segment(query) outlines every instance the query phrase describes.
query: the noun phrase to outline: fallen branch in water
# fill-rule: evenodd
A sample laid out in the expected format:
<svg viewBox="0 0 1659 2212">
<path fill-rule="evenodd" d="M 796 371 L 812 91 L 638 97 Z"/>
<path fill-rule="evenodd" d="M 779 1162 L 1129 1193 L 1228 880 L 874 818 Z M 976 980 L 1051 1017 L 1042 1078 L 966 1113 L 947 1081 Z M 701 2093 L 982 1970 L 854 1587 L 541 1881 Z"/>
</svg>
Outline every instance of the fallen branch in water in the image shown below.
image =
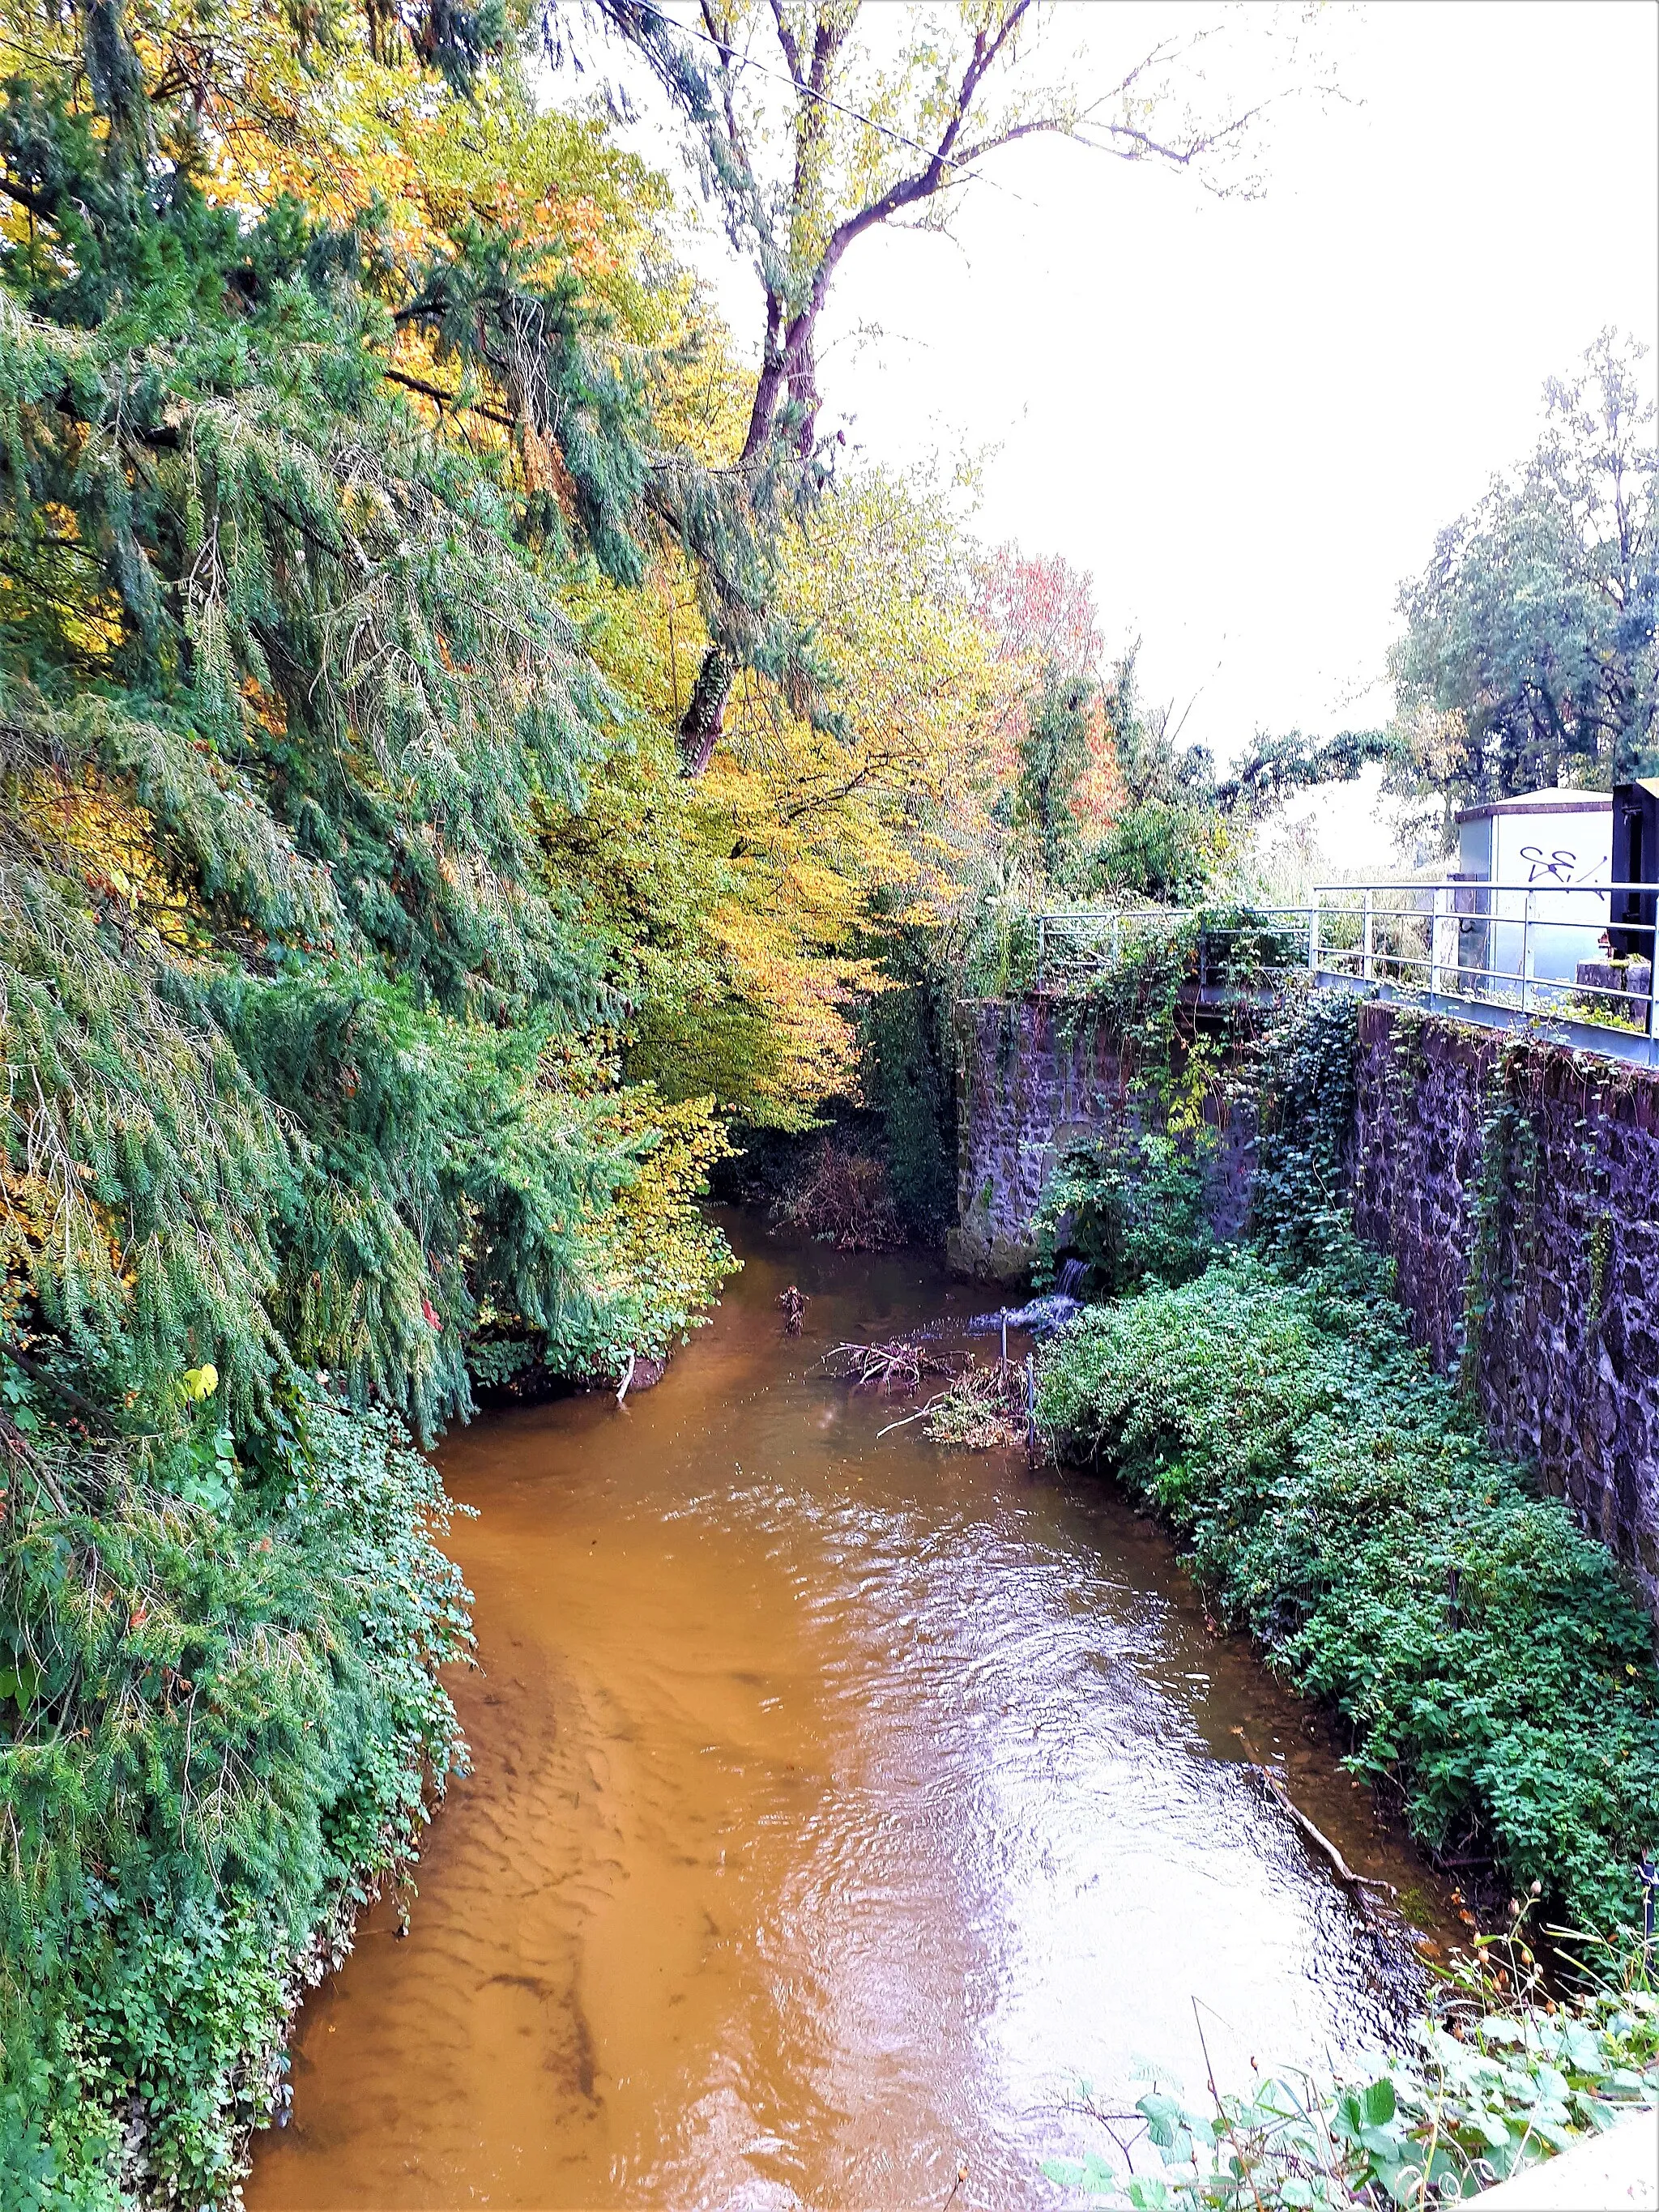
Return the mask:
<svg viewBox="0 0 1659 2212">
<path fill-rule="evenodd" d="M 896 1430 L 923 1419 L 939 1405 L 945 1394 L 936 1394 L 921 1407 L 914 1412 L 884 1426 L 876 1433 L 878 1439 Z"/>
<path fill-rule="evenodd" d="M 917 1344 L 900 1340 L 872 1344 L 842 1343 L 825 1354 L 822 1364 L 838 1379 L 850 1380 L 858 1389 L 875 1389 L 885 1394 L 907 1394 L 920 1389 L 924 1375 L 951 1375 L 951 1368 Z"/>
<path fill-rule="evenodd" d="M 1296 1806 L 1275 1776 L 1265 1766 L 1253 1764 L 1251 1770 L 1268 1796 L 1285 1813 L 1295 1826 L 1326 1856 L 1339 1881 L 1357 1893 L 1368 1888 L 1381 1889 L 1397 1898 L 1399 1893 L 1395 1885 L 1377 1878 L 1360 1876 L 1348 1864 L 1340 1849 Z"/>
</svg>

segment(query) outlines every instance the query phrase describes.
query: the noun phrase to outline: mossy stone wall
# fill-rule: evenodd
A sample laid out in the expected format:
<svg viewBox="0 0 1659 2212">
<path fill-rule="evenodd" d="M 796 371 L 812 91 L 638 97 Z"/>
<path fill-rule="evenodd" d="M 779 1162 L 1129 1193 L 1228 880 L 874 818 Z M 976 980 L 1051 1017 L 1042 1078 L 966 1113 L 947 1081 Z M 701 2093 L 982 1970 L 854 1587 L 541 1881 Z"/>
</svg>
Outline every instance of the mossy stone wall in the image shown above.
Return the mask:
<svg viewBox="0 0 1659 2212">
<path fill-rule="evenodd" d="M 1529 1462 L 1636 1574 L 1650 1609 L 1659 1617 L 1659 1078 L 1644 1069 L 1418 1016 L 1383 1003 L 1360 1011 L 1352 1188 L 1356 1231 L 1396 1261 L 1401 1297 L 1440 1370 L 1462 1371 L 1501 1449 Z"/>
<path fill-rule="evenodd" d="M 1103 1023 L 1080 1018 L 1076 1000 L 1034 992 L 1015 1000 L 963 1000 L 954 1013 L 957 1066 L 957 1224 L 946 1239 L 950 1260 L 959 1271 L 984 1279 L 1015 1283 L 1029 1273 L 1036 1253 L 1031 1225 L 1051 1176 L 1067 1149 L 1121 1129 L 1134 1115 L 1118 1045 Z M 1221 1142 L 1206 1164 L 1212 1227 L 1221 1238 L 1239 1234 L 1246 1214 L 1253 1131 L 1247 1115 L 1224 1113 L 1218 1099 L 1205 1107 L 1218 1128 Z"/>
</svg>

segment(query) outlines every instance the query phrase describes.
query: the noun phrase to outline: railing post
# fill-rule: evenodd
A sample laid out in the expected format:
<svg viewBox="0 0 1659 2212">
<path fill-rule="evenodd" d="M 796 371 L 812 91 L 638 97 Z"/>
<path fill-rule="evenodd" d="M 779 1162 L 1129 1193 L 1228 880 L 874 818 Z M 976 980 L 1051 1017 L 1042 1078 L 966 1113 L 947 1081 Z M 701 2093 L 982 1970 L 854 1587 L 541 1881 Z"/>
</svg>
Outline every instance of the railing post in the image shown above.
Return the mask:
<svg viewBox="0 0 1659 2212">
<path fill-rule="evenodd" d="M 1375 978 L 1375 955 L 1374 949 L 1375 890 L 1368 885 L 1364 891 L 1362 956 L 1362 974 L 1365 981 L 1373 981 Z"/>
<path fill-rule="evenodd" d="M 1531 965 L 1530 930 L 1533 915 L 1534 892 L 1529 887 L 1525 893 L 1522 921 L 1522 937 L 1521 952 L 1520 1010 L 1524 1017 L 1528 1010 Z"/>
<path fill-rule="evenodd" d="M 1450 890 L 1442 884 L 1434 888 L 1431 904 L 1429 982 L 1431 996 L 1442 994 L 1447 918 L 1450 909 Z"/>
<path fill-rule="evenodd" d="M 1311 975 L 1318 973 L 1320 949 L 1320 904 L 1317 890 L 1312 893 L 1312 902 L 1310 910 L 1309 940 L 1309 969 Z"/>
<path fill-rule="evenodd" d="M 1115 913 L 1111 919 L 1111 956 L 1114 966 L 1121 962 L 1121 916 Z"/>
<path fill-rule="evenodd" d="M 1040 913 L 1038 916 L 1037 984 L 1041 989 L 1046 973 L 1046 914 Z"/>
</svg>

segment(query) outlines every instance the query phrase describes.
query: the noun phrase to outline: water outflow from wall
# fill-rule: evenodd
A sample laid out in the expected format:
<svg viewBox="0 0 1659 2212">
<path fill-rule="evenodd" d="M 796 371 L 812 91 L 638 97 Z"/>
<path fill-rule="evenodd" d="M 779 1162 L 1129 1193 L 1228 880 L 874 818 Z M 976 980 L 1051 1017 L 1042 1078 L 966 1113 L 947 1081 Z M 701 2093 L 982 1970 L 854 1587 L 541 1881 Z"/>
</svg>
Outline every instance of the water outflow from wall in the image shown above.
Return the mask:
<svg viewBox="0 0 1659 2212">
<path fill-rule="evenodd" d="M 910 1426 L 877 1435 L 908 1407 L 854 1394 L 816 1370 L 825 1347 L 976 1312 L 987 1300 L 914 1255 L 874 1260 L 779 1248 L 745 1231 L 748 1263 L 715 1320 L 646 1396 L 583 1396 L 485 1419 L 445 1448 L 447 1481 L 479 1513 L 453 1536 L 476 1598 L 481 1668 L 455 1684 L 475 1760 L 432 1829 L 406 1941 L 388 1903 L 366 1922 L 353 1957 L 306 2007 L 295 2045 L 293 2122 L 258 2145 L 250 2208 L 942 2205 L 966 2163 L 957 2204 L 1025 2206 L 1047 2200 L 1041 2155 L 1103 2143 L 1066 2107 L 1082 2076 L 1107 2104 L 1130 2105 L 1153 2077 L 1201 2094 L 1206 2067 L 1242 2086 L 1251 2063 L 1312 2062 L 1381 2039 L 1406 1996 L 1382 1942 L 1244 1764 L 1283 1759 L 1293 1797 L 1358 1870 L 1401 1885 L 1420 1923 L 1441 1909 L 1423 1872 L 1242 1645 L 1214 1636 L 1163 1538 L 1093 1478 L 1028 1471 L 1022 1455 L 944 1455 Z M 811 1294 L 804 1336 L 787 1337 L 775 1301 L 791 1280 Z"/>
</svg>

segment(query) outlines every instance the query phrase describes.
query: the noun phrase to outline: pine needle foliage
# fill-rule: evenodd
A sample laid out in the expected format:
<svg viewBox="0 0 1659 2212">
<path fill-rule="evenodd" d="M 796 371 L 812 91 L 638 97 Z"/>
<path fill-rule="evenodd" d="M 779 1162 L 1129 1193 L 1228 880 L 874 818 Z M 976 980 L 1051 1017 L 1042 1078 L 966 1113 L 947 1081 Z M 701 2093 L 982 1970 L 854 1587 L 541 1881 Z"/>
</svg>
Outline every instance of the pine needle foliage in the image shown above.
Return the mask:
<svg viewBox="0 0 1659 2212">
<path fill-rule="evenodd" d="M 605 1011 L 601 957 L 541 867 L 538 821 L 581 806 L 586 773 L 617 740 L 620 711 L 561 605 L 558 564 L 577 557 L 636 577 L 646 420 L 640 396 L 598 360 L 568 283 L 518 281 L 511 245 L 472 230 L 421 284 L 383 270 L 368 234 L 325 232 L 284 203 L 250 228 L 200 198 L 187 169 L 140 179 L 51 88 L 14 88 L 9 134 L 25 188 L 56 222 L 49 252 L 33 232 L 9 252 L 0 312 L 0 542 L 5 785 L 15 1153 L 54 1178 L 65 1224 L 39 1284 L 70 1388 L 117 1365 L 146 1403 L 192 1361 L 217 1366 L 239 1418 L 255 1409 L 288 1356 L 321 1364 L 402 1409 L 424 1434 L 469 1405 L 463 1342 L 482 1297 L 574 1338 L 593 1304 L 573 1224 L 630 1179 L 641 1144 L 586 1143 L 574 1117 L 534 1108 L 544 1048 Z M 559 532 L 502 454 L 441 437 L 380 373 L 397 328 L 414 321 L 452 353 L 469 344 L 536 419 L 561 421 Z M 140 811 L 150 832 L 143 875 L 99 861 L 97 800 Z"/>
<path fill-rule="evenodd" d="M 563 1371 L 615 1370 L 691 1327 L 731 1260 L 692 1203 L 724 1141 L 708 1103 L 618 1089 L 601 1042 L 617 1009 L 616 945 L 550 868 L 548 823 L 580 817 L 595 772 L 633 741 L 629 708 L 598 670 L 569 607 L 595 585 L 632 591 L 665 542 L 761 579 L 765 554 L 708 470 L 656 449 L 648 365 L 617 340 L 569 255 L 481 214 L 414 243 L 372 206 L 328 216 L 285 198 L 228 205 L 203 117 L 223 116 L 223 88 L 195 83 L 165 9 L 130 33 L 118 9 L 94 0 L 42 25 L 25 75 L 0 88 L 0 1013 L 6 1066 L 0 1289 L 0 2202 L 57 2209 L 227 2201 L 250 2129 L 279 2100 L 281 2031 L 301 1978 L 335 1955 L 359 1901 L 406 1856 L 459 1748 L 437 1668 L 466 1648 L 465 1594 L 436 1546 L 447 1504 L 416 1440 L 469 1412 L 479 1328 L 531 1340 Z M 501 26 L 447 8 L 369 21 L 376 70 L 393 70 L 405 31 L 428 70 L 472 76 Z M 281 52 L 286 15 L 237 21 L 246 54 Z"/>
<path fill-rule="evenodd" d="M 13 1434 L 0 1620 L 14 1733 L 3 1757 L 6 1805 L 0 1823 L 0 2198 L 19 2208 L 217 2202 L 228 2196 L 247 2126 L 269 2116 L 280 2093 L 276 2041 L 304 1967 L 331 1954 L 362 1899 L 410 1850 L 427 1814 L 425 1778 L 443 1778 L 458 1752 L 453 1712 L 434 1669 L 465 1649 L 465 1591 L 434 1542 L 447 1508 L 436 1476 L 386 1413 L 351 1411 L 307 1389 L 289 1394 L 264 1486 L 244 1486 L 210 1400 L 191 1434 L 197 1478 L 177 1467 L 166 1492 L 143 1479 L 131 1452 L 56 1444 L 13 1370 L 6 1386 Z M 35 1429 L 20 1449 L 16 1422 Z"/>
</svg>

